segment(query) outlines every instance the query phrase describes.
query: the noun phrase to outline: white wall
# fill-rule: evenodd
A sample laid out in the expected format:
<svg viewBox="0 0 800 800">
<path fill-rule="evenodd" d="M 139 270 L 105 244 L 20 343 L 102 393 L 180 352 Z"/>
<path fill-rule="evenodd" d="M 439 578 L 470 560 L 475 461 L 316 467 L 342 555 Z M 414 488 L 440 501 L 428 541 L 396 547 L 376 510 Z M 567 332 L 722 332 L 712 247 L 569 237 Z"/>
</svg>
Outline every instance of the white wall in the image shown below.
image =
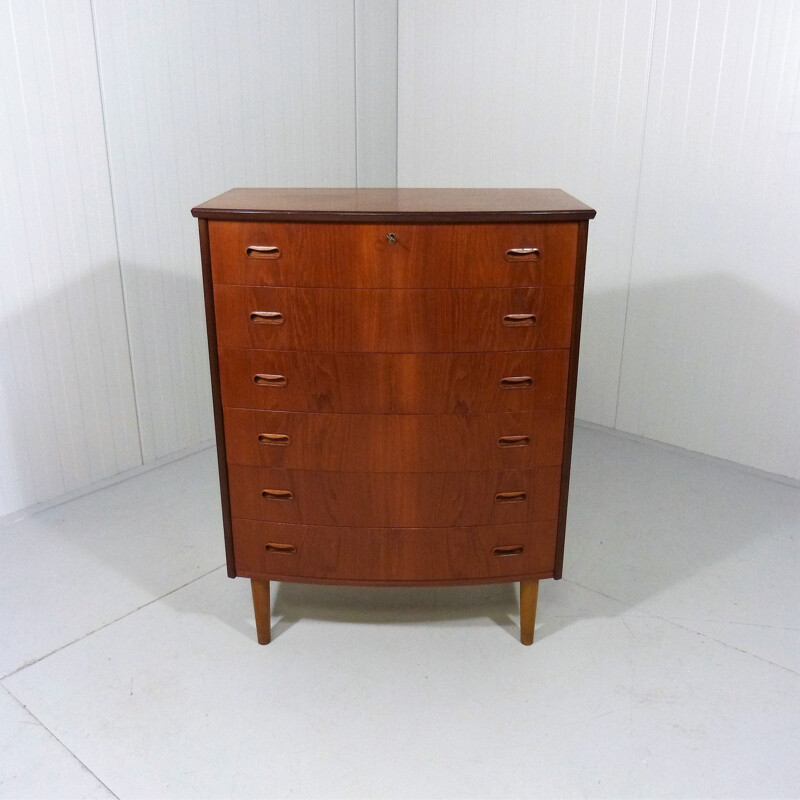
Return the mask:
<svg viewBox="0 0 800 800">
<path fill-rule="evenodd" d="M 398 0 L 354 0 L 355 31 L 357 181 L 356 185 L 366 187 L 393 187 L 397 185 L 397 61 L 398 39 L 397 32 Z"/>
<path fill-rule="evenodd" d="M 620 429 L 800 479 L 800 99 L 800 3 L 776 2 L 747 3 L 660 2 L 656 23 L 617 421 Z"/>
<path fill-rule="evenodd" d="M 398 185 L 511 186 L 559 186 L 599 209 L 591 224 L 577 414 L 584 419 L 800 479 L 800 178 L 800 2 L 591 1 L 587 0 L 470 0 L 430 3 L 420 0 L 401 0 L 399 11 L 399 94 Z"/>
<path fill-rule="evenodd" d="M 141 463 L 132 381 L 105 149 L 90 7 L 80 0 L 41 4 L 15 0 L 0 5 L 0 515 L 90 484 Z"/>
</svg>

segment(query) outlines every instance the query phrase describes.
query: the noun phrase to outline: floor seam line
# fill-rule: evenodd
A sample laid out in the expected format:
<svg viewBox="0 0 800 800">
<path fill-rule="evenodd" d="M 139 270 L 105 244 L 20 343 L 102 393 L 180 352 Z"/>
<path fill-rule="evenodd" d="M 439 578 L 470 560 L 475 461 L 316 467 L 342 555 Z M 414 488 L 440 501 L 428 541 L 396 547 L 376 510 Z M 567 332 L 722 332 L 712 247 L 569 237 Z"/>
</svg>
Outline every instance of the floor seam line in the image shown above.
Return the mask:
<svg viewBox="0 0 800 800">
<path fill-rule="evenodd" d="M 669 621 L 684 622 L 705 622 L 713 624 L 760 628 L 768 630 L 778 630 L 785 631 L 800 632 L 800 628 L 788 626 L 761 624 L 763 623 L 740 622 L 729 620 L 724 620 L 704 618 L 678 617 L 664 618 Z"/>
<path fill-rule="evenodd" d="M 685 626 L 674 620 L 638 607 L 642 615 L 672 625 L 692 634 L 705 637 L 721 645 L 786 671 L 800 678 L 800 673 L 788 667 L 719 639 L 709 634 L 701 632 Z M 567 579 L 563 579 L 567 582 L 611 600 L 619 603 L 629 609 L 638 608 L 634 605 L 620 599 L 574 581 Z"/>
<path fill-rule="evenodd" d="M 80 758 L 46 725 L 22 701 L 4 682 L 5 679 L 0 679 L 3 688 L 24 711 L 33 718 L 38 725 L 44 730 L 57 742 L 91 775 L 115 798 L 119 800 L 119 796 L 111 790 L 109 786 Z"/>
<path fill-rule="evenodd" d="M 225 564 L 221 564 L 175 588 L 125 613 L 111 621 L 107 622 L 69 642 L 64 644 L 0 677 L 0 683 L 9 678 L 72 645 L 77 643 L 145 608 L 165 598 L 203 578 L 225 567 Z"/>
<path fill-rule="evenodd" d="M 679 628 L 680 629 L 696 635 L 705 637 L 721 645 L 731 649 L 744 655 L 752 657 L 758 660 L 788 672 L 796 677 L 800 678 L 800 673 L 793 669 L 751 652 L 719 639 L 709 634 L 694 630 L 671 620 L 657 615 L 653 615 L 655 618 Z"/>
</svg>

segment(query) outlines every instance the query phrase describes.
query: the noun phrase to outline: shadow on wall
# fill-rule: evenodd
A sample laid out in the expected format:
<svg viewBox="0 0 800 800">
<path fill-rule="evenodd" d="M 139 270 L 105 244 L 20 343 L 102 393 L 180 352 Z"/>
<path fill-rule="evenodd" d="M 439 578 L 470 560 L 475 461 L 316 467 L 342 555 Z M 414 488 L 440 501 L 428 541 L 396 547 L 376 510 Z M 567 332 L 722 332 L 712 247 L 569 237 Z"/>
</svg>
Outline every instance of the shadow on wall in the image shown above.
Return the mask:
<svg viewBox="0 0 800 800">
<path fill-rule="evenodd" d="M 584 429 L 576 435 L 564 575 L 562 584 L 544 583 L 539 602 L 538 639 L 555 632 L 579 619 L 618 613 L 626 606 L 634 606 L 713 566 L 756 540 L 769 538 L 777 529 L 791 523 L 778 510 L 772 518 L 751 512 L 744 489 L 738 502 L 731 502 L 731 487 L 759 485 L 768 495 L 777 485 L 736 470 Z M 278 585 L 273 604 L 274 636 L 280 636 L 302 619 L 376 623 L 452 625 L 461 622 L 503 627 L 514 639 L 518 637 L 516 588 L 508 584 L 438 588 L 355 588 L 286 583 Z M 757 307 L 762 320 L 769 320 L 769 338 L 777 341 L 797 330 L 798 318 L 783 305 L 726 276 L 705 275 L 688 281 L 660 284 L 637 290 L 636 305 L 659 317 L 652 322 L 652 335 L 662 338 L 651 357 L 658 363 L 661 353 L 694 336 L 703 306 L 722 310 L 704 330 L 711 344 L 724 340 L 726 324 L 738 330 L 749 323 L 741 310 Z M 147 537 L 109 548 L 102 541 L 86 540 L 96 556 L 121 575 L 158 595 L 164 594 L 163 567 L 145 554 L 150 536 L 171 539 L 188 518 L 191 527 L 182 540 L 170 543 L 170 559 L 194 559 L 198 545 L 224 552 L 214 467 L 209 457 L 201 473 L 160 502 L 170 507 Z M 167 602 L 182 612 L 215 614 L 227 625 L 251 638 L 255 637 L 248 591 L 243 580 L 230 593 L 231 601 L 216 609 L 212 601 L 201 611 L 182 602 L 181 593 L 168 596 Z M 707 364 L 683 350 L 673 358 L 681 367 L 680 380 L 700 387 L 715 379 L 706 372 Z M 726 386 L 738 387 L 737 382 L 716 381 L 718 410 L 738 399 L 724 396 Z M 141 515 L 141 508 L 109 509 L 108 535 L 114 535 L 114 514 Z M 747 375 L 746 380 L 769 388 L 769 376 Z M 609 598 L 621 601 L 618 609 L 610 611 Z M 718 430 L 724 430 L 730 421 L 721 419 Z M 590 299 L 595 304 L 604 302 L 601 294 Z"/>
<path fill-rule="evenodd" d="M 0 516 L 88 487 L 141 464 L 140 426 L 146 462 L 213 441 L 213 422 L 199 253 L 194 277 L 176 270 L 129 264 L 125 265 L 129 302 L 126 314 L 119 297 L 119 266 L 115 261 L 97 268 L 2 320 L 10 345 L 0 359 L 0 385 L 4 395 L 2 429 L 7 441 L 0 479 Z M 131 354 L 135 367 L 136 399 L 131 372 Z"/>
<path fill-rule="evenodd" d="M 213 420 L 200 256 L 196 226 L 192 227 L 190 242 L 173 254 L 171 266 L 168 253 L 166 268 L 158 269 L 151 263 L 125 261 L 123 266 L 127 303 L 127 314 L 136 382 L 137 400 L 145 462 L 151 461 L 213 440 Z"/>
<path fill-rule="evenodd" d="M 796 418 L 800 402 L 800 281 L 796 278 L 795 296 L 772 296 L 757 286 L 721 271 L 688 278 L 631 286 L 626 326 L 625 353 L 618 400 L 617 427 L 642 436 L 800 480 L 800 426 Z"/>
<path fill-rule="evenodd" d="M 7 298 L 7 306 L 16 303 L 14 312 L 2 319 L 2 332 L 7 339 L 0 355 L 0 389 L 3 415 L 0 421 L 0 518 L 30 506 L 56 498 L 133 468 L 141 463 L 136 414 L 123 309 L 119 287 L 119 268 L 116 262 L 106 262 L 48 294 L 37 290 L 47 279 L 38 275 L 36 302 Z M 19 291 L 33 296 L 34 289 L 30 284 Z"/>
</svg>

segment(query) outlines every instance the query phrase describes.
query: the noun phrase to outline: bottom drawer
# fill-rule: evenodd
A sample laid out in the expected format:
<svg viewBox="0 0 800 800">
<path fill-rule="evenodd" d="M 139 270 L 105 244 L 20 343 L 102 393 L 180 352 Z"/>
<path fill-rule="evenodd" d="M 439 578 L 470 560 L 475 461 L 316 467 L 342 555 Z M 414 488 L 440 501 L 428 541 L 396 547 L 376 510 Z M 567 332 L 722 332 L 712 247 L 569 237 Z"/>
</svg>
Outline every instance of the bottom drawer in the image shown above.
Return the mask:
<svg viewBox="0 0 800 800">
<path fill-rule="evenodd" d="M 557 524 L 556 520 L 524 524 L 443 528 L 357 528 L 270 523 L 233 518 L 233 537 L 236 571 L 238 576 L 285 580 L 362 583 L 466 583 L 517 579 L 521 577 L 551 577 L 554 569 Z"/>
</svg>

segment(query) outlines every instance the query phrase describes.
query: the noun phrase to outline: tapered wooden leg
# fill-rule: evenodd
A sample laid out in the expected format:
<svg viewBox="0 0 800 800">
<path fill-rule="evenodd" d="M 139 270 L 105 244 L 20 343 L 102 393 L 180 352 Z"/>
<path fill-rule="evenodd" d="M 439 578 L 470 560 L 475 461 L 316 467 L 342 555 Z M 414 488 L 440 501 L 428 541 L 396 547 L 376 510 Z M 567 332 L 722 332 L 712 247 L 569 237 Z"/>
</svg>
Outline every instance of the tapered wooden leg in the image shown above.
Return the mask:
<svg viewBox="0 0 800 800">
<path fill-rule="evenodd" d="M 270 585 L 270 581 L 266 580 L 251 579 L 251 585 L 258 643 L 262 645 L 270 644 L 271 639 Z"/>
<path fill-rule="evenodd" d="M 539 580 L 525 580 L 520 582 L 520 611 L 521 643 L 524 645 L 532 645 L 534 638 L 534 631 L 538 597 Z"/>
</svg>

